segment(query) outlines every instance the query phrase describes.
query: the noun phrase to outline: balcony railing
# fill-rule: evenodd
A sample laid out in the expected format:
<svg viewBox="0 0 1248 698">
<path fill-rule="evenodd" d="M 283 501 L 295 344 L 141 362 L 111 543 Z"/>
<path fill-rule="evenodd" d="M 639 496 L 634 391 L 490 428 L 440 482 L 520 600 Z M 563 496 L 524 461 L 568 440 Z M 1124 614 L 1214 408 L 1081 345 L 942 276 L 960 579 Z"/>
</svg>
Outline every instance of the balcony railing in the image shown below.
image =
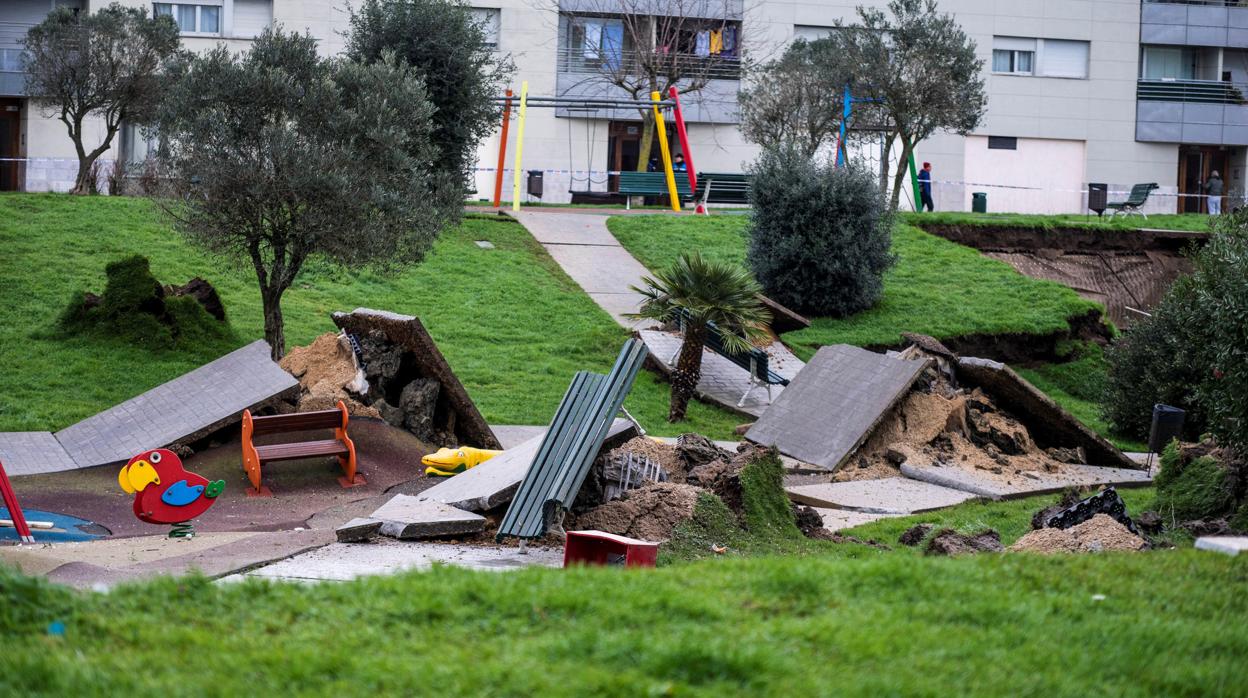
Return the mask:
<svg viewBox="0 0 1248 698">
<path fill-rule="evenodd" d="M 1164 4 L 1187 5 L 1194 5 L 1220 7 L 1248 7 L 1248 0 L 1143 0 L 1143 4 Z"/>
<path fill-rule="evenodd" d="M 638 67 L 659 65 L 659 72 L 668 75 L 676 71 L 681 77 L 730 80 L 739 80 L 741 72 L 740 58 L 724 55 L 698 56 L 690 54 L 668 54 L 660 57 L 652 54 L 640 54 L 634 51 L 624 51 L 613 53 L 606 51 L 588 52 L 563 48 L 558 51 L 558 71 L 566 73 L 599 74 L 607 75 L 620 74 L 639 74 Z"/>
<path fill-rule="evenodd" d="M 28 30 L 35 25 L 27 23 L 0 21 L 0 72 L 22 72 L 22 64 L 23 46 Z"/>
<path fill-rule="evenodd" d="M 1149 79 L 1139 79 L 1137 83 L 1137 101 L 1156 101 L 1210 104 L 1228 104 L 1237 105 L 1248 104 L 1248 100 L 1245 96 L 1247 85 L 1218 81 Z"/>
</svg>

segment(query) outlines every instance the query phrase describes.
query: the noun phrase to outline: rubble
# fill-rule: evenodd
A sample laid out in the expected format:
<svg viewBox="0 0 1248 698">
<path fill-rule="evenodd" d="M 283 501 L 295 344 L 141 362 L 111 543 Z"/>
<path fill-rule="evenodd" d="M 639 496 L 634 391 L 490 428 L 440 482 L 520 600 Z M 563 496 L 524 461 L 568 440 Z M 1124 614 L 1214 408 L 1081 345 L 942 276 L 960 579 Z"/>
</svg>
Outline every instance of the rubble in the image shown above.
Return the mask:
<svg viewBox="0 0 1248 698">
<path fill-rule="evenodd" d="M 987 529 L 971 535 L 962 534 L 950 529 L 942 529 L 931 538 L 925 551 L 926 555 L 941 555 L 952 556 L 964 554 L 972 554 L 984 552 L 1003 552 L 1004 548 L 1001 543 L 999 533 L 992 529 Z"/>
<path fill-rule="evenodd" d="M 672 482 L 650 484 L 628 492 L 619 499 L 602 505 L 575 517 L 576 528 L 597 530 L 654 542 L 665 540 L 670 537 L 676 525 L 691 518 L 699 495 L 703 489 L 691 485 Z"/>
<path fill-rule="evenodd" d="M 1140 551 L 1147 548 L 1147 542 L 1133 533 L 1109 515 L 1099 513 L 1088 520 L 1067 529 L 1045 528 L 1031 531 L 1010 546 L 1009 551 L 1016 552 L 1056 553 L 1062 552 Z"/>
<path fill-rule="evenodd" d="M 355 358 L 349 342 L 344 335 L 326 333 L 319 336 L 308 346 L 292 348 L 279 362 L 280 366 L 300 381 L 301 392 L 298 402 L 298 410 L 303 412 L 334 409 L 339 400 L 343 401 L 351 415 L 375 418 L 382 418 L 377 409 L 361 402 L 362 393 L 367 392 L 367 384 Z"/>
<path fill-rule="evenodd" d="M 905 531 L 899 538 L 900 544 L 912 547 L 919 545 L 934 528 L 934 524 L 926 523 L 918 524 Z"/>
</svg>

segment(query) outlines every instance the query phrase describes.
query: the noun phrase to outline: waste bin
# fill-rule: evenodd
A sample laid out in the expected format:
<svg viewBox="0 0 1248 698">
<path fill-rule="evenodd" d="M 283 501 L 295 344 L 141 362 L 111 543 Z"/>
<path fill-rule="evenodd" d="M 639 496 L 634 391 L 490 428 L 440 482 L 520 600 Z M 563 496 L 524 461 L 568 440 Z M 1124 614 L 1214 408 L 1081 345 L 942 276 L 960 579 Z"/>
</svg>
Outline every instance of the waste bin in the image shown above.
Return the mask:
<svg viewBox="0 0 1248 698">
<path fill-rule="evenodd" d="M 1103 183 L 1088 183 L 1088 195 L 1087 206 L 1089 210 L 1096 212 L 1098 216 L 1102 216 L 1107 207 L 1107 184 Z"/>
<path fill-rule="evenodd" d="M 1169 442 L 1175 438 L 1179 438 L 1182 432 L 1185 420 L 1185 410 L 1163 404 L 1155 404 L 1153 412 L 1148 445 L 1149 453 L 1161 453 Z"/>
<path fill-rule="evenodd" d="M 987 213 L 987 193 L 983 192 L 973 192 L 972 211 L 975 213 Z"/>
<path fill-rule="evenodd" d="M 543 170 L 528 170 L 528 176 L 527 191 L 530 196 L 541 198 L 543 194 Z"/>
</svg>

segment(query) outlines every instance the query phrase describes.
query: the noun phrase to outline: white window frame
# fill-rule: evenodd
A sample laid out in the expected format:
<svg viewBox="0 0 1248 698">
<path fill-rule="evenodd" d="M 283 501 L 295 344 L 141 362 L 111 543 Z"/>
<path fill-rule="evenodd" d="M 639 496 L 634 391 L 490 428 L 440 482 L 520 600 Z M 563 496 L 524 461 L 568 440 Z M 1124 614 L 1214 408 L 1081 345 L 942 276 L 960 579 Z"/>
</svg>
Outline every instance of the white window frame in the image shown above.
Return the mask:
<svg viewBox="0 0 1248 698">
<path fill-rule="evenodd" d="M 496 50 L 501 40 L 501 8 L 493 7 L 483 7 L 471 6 L 470 10 L 474 20 L 482 28 L 487 40 L 487 44 Z"/>
<path fill-rule="evenodd" d="M 1090 75 L 1091 42 L 1079 39 L 1051 39 L 1005 36 L 998 35 L 993 37 L 992 57 L 989 63 L 991 74 L 1027 77 L 1040 77 L 1056 79 L 1073 79 L 1088 80 Z M 1078 43 L 1087 46 L 1086 61 L 1081 75 L 1049 73 L 1045 73 L 1045 45 L 1047 41 L 1067 43 Z M 1005 52 L 1010 54 L 1010 64 L 1012 69 L 1007 71 L 997 70 L 995 66 L 997 52 Z M 1031 53 L 1031 71 L 1017 71 L 1018 57 L 1021 53 Z M 1025 47 L 1030 43 L 1030 48 Z"/>
<path fill-rule="evenodd" d="M 195 7 L 195 31 L 184 31 L 179 27 L 180 36 L 199 37 L 221 37 L 225 35 L 224 29 L 225 15 L 223 4 L 220 0 L 199 0 L 195 2 L 166 2 L 156 1 L 152 2 L 153 16 L 156 16 L 156 7 L 160 5 L 166 5 L 174 8 L 172 18 L 177 22 L 176 13 L 179 6 Z M 217 12 L 217 30 L 212 32 L 199 31 L 203 21 L 202 12 L 204 8 L 215 8 Z"/>
<path fill-rule="evenodd" d="M 1036 55 L 1036 51 L 1030 51 L 1019 49 L 999 49 L 993 48 L 993 64 L 992 73 L 1000 75 L 1031 76 L 1035 76 Z M 997 53 L 1004 53 L 1009 54 L 1009 58 L 1010 70 L 998 70 L 995 66 Z M 1021 62 L 1019 59 L 1021 54 L 1029 54 L 1031 69 L 1024 71 L 1016 68 Z"/>
</svg>

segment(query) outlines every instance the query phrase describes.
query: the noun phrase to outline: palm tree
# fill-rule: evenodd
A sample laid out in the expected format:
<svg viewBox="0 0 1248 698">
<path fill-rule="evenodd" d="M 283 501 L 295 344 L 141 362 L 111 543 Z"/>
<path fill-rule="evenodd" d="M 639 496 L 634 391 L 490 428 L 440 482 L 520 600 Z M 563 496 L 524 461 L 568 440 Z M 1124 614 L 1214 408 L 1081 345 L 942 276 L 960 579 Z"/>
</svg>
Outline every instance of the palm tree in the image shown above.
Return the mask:
<svg viewBox="0 0 1248 698">
<path fill-rule="evenodd" d="M 760 287 L 750 273 L 740 265 L 704 260 L 697 252 L 681 254 L 670 268 L 642 280 L 646 288 L 631 287 L 646 298 L 632 317 L 653 319 L 665 323 L 683 320 L 684 335 L 678 361 L 672 376 L 669 423 L 684 420 L 688 403 L 700 381 L 703 350 L 710 322 L 715 324 L 725 350 L 736 353 L 748 351 L 753 340 L 766 335 L 765 326 L 769 317 L 758 297 Z"/>
</svg>

